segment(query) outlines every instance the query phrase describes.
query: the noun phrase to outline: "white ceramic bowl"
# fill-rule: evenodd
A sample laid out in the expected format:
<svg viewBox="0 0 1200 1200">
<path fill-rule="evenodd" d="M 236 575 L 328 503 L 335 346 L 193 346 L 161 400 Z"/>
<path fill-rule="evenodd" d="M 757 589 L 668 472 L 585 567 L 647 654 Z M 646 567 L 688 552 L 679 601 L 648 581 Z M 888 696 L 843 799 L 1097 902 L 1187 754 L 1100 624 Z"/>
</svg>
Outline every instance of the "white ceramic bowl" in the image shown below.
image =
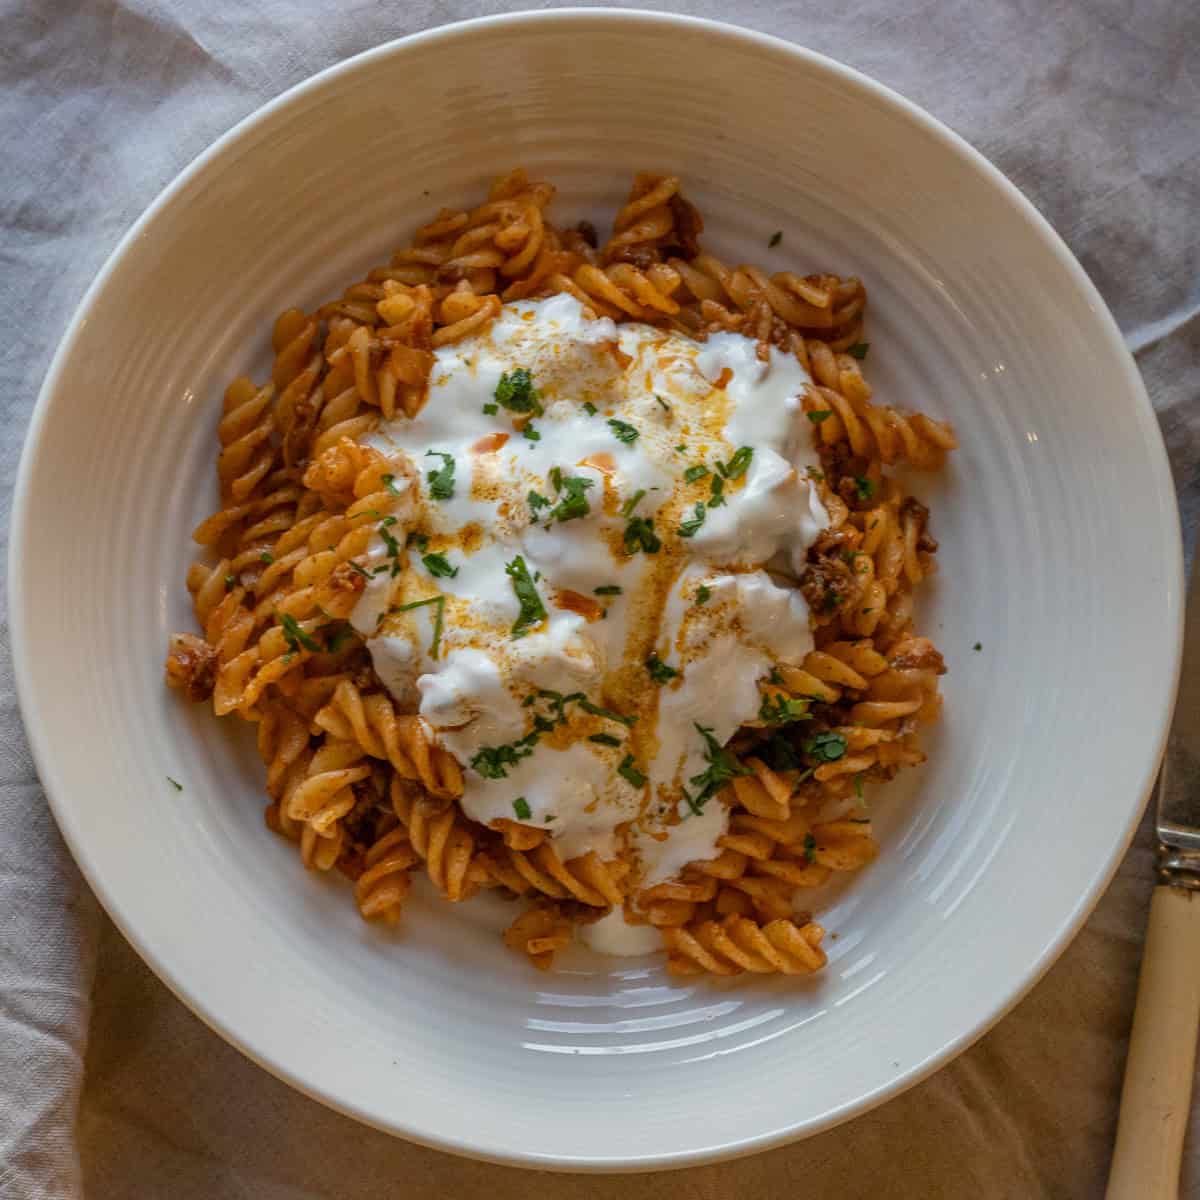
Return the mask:
<svg viewBox="0 0 1200 1200">
<path fill-rule="evenodd" d="M 104 905 L 147 961 L 207 1022 L 265 1067 L 344 1113 L 433 1146 L 507 1162 L 580 1170 L 667 1167 L 757 1150 L 843 1121 L 923 1077 L 971 1042 L 1038 978 L 1082 921 L 1123 853 L 1153 775 L 1177 675 L 1181 571 L 1175 502 L 1160 436 L 1140 380 L 1103 303 L 1067 250 L 1015 188 L 964 143 L 904 100 L 835 62 L 768 37 L 689 19 L 594 9 L 489 19 L 418 35 L 360 56 L 289 92 L 229 133 L 169 187 L 123 241 L 85 298 L 48 375 L 22 465 L 10 560 L 14 646 L 23 707 L 41 772 L 67 840 Z M 214 505 L 214 431 L 222 386 L 233 373 L 267 370 L 270 321 L 285 305 L 314 305 L 387 256 L 432 209 L 476 197 L 489 178 L 519 162 L 560 185 L 559 215 L 609 217 L 639 167 L 678 172 L 708 220 L 707 245 L 736 260 L 859 273 L 871 289 L 870 376 L 885 398 L 953 419 L 963 443 L 942 480 L 926 481 L 943 572 L 926 597 L 922 621 L 947 653 L 946 712 L 927 768 L 880 796 L 883 857 L 846 887 L 823 919 L 836 936 L 820 979 L 671 982 L 657 960 L 602 960 L 579 951 L 545 977 L 502 949 L 497 934 L 511 908 L 483 900 L 455 908 L 420 893 L 397 933 L 364 925 L 341 881 L 304 873 L 291 846 L 264 831 L 259 765 L 244 730 L 185 707 L 161 685 L 168 632 L 191 626 L 184 581 L 191 527 Z"/>
</svg>

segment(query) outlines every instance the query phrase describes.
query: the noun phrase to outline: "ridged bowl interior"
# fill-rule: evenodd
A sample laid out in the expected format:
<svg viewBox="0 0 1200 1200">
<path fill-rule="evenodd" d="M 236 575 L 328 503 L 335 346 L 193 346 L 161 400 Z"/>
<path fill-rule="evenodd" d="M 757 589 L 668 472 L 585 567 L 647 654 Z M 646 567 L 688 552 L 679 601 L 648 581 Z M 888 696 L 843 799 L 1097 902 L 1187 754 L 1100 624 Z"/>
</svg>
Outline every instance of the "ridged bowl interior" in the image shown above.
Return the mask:
<svg viewBox="0 0 1200 1200">
<path fill-rule="evenodd" d="M 1035 980 L 1082 920 L 1122 853 L 1152 776 L 1174 687 L 1180 619 L 1179 541 L 1173 494 L 1152 410 L 1111 319 L 1077 264 L 1017 191 L 954 136 L 893 94 L 824 58 L 756 34 L 665 16 L 583 10 L 470 23 L 381 47 L 287 94 L 223 139 L 164 194 L 125 241 L 87 297 L 47 380 L 23 466 L 11 561 L 14 639 L 24 710 L 60 824 L 94 887 L 127 936 L 177 993 L 246 1053 L 313 1096 L 380 1127 L 446 1149 L 531 1165 L 581 1169 L 644 1169 L 745 1152 L 827 1127 L 897 1092 L 970 1042 Z M 673 982 L 657 960 L 607 960 L 577 950 L 542 976 L 499 945 L 511 907 L 497 900 L 451 906 L 419 891 L 395 932 L 365 926 L 343 881 L 305 873 L 293 848 L 263 828 L 260 768 L 248 730 L 184 707 L 161 683 L 167 634 L 192 625 L 184 583 L 192 528 L 215 504 L 215 428 L 223 385 L 237 372 L 267 373 L 271 320 L 284 306 L 314 306 L 381 261 L 439 206 L 464 204 L 515 163 L 558 184 L 557 218 L 609 221 L 638 168 L 678 173 L 707 220 L 706 247 L 731 261 L 862 275 L 870 292 L 868 375 L 882 399 L 952 419 L 962 442 L 943 476 L 914 481 L 932 510 L 942 572 L 924 594 L 919 619 L 947 655 L 946 718 L 929 742 L 930 764 L 875 795 L 884 854 L 830 900 L 830 967 L 820 978 Z"/>
</svg>

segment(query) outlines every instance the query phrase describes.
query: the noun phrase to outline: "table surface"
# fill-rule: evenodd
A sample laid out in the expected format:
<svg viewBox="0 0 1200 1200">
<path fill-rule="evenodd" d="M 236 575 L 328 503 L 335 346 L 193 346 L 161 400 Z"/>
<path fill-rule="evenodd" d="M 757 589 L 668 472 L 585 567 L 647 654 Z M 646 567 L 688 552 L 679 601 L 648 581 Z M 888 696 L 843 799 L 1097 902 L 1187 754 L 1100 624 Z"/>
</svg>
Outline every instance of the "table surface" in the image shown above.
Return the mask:
<svg viewBox="0 0 1200 1200">
<path fill-rule="evenodd" d="M 808 1141 L 748 1159 L 684 1172 L 619 1178 L 538 1175 L 453 1158 L 373 1132 L 294 1093 L 222 1043 L 166 991 L 102 915 L 61 844 L 33 771 L 14 701 L 6 606 L 0 624 L 0 1070 L 0 1196 L 308 1200 L 320 1197 L 511 1197 L 648 1199 L 684 1190 L 698 1197 L 813 1195 L 847 1197 L 1095 1197 L 1102 1193 L 1113 1133 L 1151 879 L 1151 843 L 1147 821 L 1094 915 L 1046 978 L 998 1027 L 936 1076 L 861 1119 Z M 671 7 L 772 32 L 837 57 L 894 87 L 963 134 L 1021 187 L 1066 239 L 1108 301 L 1145 376 L 1169 449 L 1190 543 L 1200 501 L 1200 5 L 1170 0 L 1060 0 L 1048 3 L 866 0 L 844 5 L 705 0 Z M 98 0 L 85 4 L 0 0 L 0 229 L 0 312 L 7 318 L 0 358 L 0 501 L 6 519 L 22 440 L 48 359 L 84 289 L 123 231 L 182 166 L 246 113 L 311 73 L 380 42 L 439 23 L 531 4 L 346 2 L 322 6 L 298 0 Z M 1184 1194 L 1200 1195 L 1200 1148 L 1194 1121 L 1184 1171 Z"/>
</svg>

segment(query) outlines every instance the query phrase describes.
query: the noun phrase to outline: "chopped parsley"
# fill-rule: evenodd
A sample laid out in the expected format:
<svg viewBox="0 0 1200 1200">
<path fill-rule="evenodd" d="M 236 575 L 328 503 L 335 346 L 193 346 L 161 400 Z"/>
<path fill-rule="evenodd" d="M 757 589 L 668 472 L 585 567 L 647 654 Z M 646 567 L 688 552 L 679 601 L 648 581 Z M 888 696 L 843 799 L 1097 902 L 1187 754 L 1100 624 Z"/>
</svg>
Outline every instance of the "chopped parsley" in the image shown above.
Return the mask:
<svg viewBox="0 0 1200 1200">
<path fill-rule="evenodd" d="M 621 515 L 626 518 L 631 517 L 634 511 L 641 500 L 646 494 L 646 489 L 640 489 L 626 500 L 621 509 Z"/>
<path fill-rule="evenodd" d="M 536 429 L 532 423 L 528 423 L 522 430 L 522 436 L 532 442 L 540 441 L 542 435 Z"/>
<path fill-rule="evenodd" d="M 861 360 L 866 359 L 869 349 L 870 343 L 856 343 L 847 348 L 847 353 L 856 359 Z"/>
<path fill-rule="evenodd" d="M 484 747 L 470 759 L 470 766 L 485 778 L 494 779 L 506 778 L 509 766 L 514 766 L 522 759 L 532 754 L 532 744 L 525 744 L 526 738 L 515 743 L 492 747 Z"/>
<path fill-rule="evenodd" d="M 618 419 L 612 418 L 607 423 L 612 430 L 615 437 L 624 444 L 632 444 L 639 436 L 639 431 L 632 425 Z"/>
<path fill-rule="evenodd" d="M 816 855 L 817 843 L 814 835 L 811 832 L 805 835 L 804 844 L 804 851 L 805 857 L 810 864 L 816 862 Z"/>
<path fill-rule="evenodd" d="M 593 590 L 595 595 L 622 595 L 623 589 L 617 585 L 606 585 L 597 587 Z"/>
<path fill-rule="evenodd" d="M 686 470 L 683 477 L 686 483 L 690 483 L 695 482 L 705 477 L 709 474 L 709 467 L 702 465 L 694 465 Z"/>
<path fill-rule="evenodd" d="M 524 821 L 529 820 L 532 815 L 531 809 L 528 803 L 524 797 L 518 797 L 513 802 L 513 809 L 515 814 L 519 820 Z"/>
<path fill-rule="evenodd" d="M 833 410 L 827 409 L 825 410 L 818 410 L 810 411 L 806 414 L 808 419 L 815 424 L 820 424 L 833 415 Z"/>
<path fill-rule="evenodd" d="M 819 763 L 829 763 L 837 761 L 844 757 L 847 749 L 847 741 L 843 735 L 835 731 L 824 731 L 813 735 L 802 743 L 802 750 L 805 755 Z"/>
<path fill-rule="evenodd" d="M 274 563 L 274 557 L 269 551 L 263 550 L 259 556 L 260 561 L 268 565 Z"/>
<path fill-rule="evenodd" d="M 589 735 L 588 740 L 594 743 L 613 747 L 617 747 L 621 744 L 619 739 L 612 735 L 605 733 L 600 733 Z"/>
<path fill-rule="evenodd" d="M 546 618 L 547 612 L 522 556 L 518 555 L 507 565 L 505 569 L 512 582 L 512 587 L 520 606 L 520 612 L 511 629 L 512 637 L 517 638 L 525 636 L 530 628 Z"/>
<path fill-rule="evenodd" d="M 677 444 L 674 448 L 675 452 L 680 453 L 685 453 L 687 448 L 686 444 Z"/>
<path fill-rule="evenodd" d="M 353 560 L 348 560 L 348 564 L 351 569 L 368 580 L 372 579 L 372 574 L 363 568 L 360 564 Z M 228 581 L 231 577 L 226 577 Z"/>
<path fill-rule="evenodd" d="M 395 485 L 395 476 L 392 474 L 386 474 L 382 476 L 382 481 L 387 490 L 394 496 L 401 496 L 403 493 Z"/>
<path fill-rule="evenodd" d="M 646 660 L 645 665 L 652 679 L 659 684 L 664 684 L 677 677 L 679 672 L 665 663 L 655 654 L 651 654 Z"/>
<path fill-rule="evenodd" d="M 631 555 L 640 550 L 648 554 L 657 553 L 661 548 L 661 541 L 654 531 L 652 518 L 632 517 L 627 523 L 623 536 L 624 553 Z"/>
<path fill-rule="evenodd" d="M 782 240 L 782 231 L 776 231 L 770 238 L 768 242 L 768 248 L 772 249 L 778 246 Z"/>
<path fill-rule="evenodd" d="M 705 742 L 705 756 L 709 765 L 704 771 L 692 777 L 689 781 L 696 791 L 690 794 L 686 788 L 682 793 L 693 814 L 700 814 L 708 800 L 715 795 L 734 777 L 753 774 L 752 770 L 742 765 L 731 752 L 722 747 L 712 734 L 712 729 L 695 723 L 695 727 Z"/>
<path fill-rule="evenodd" d="M 433 634 L 429 653 L 431 658 L 437 660 L 444 626 L 445 596 L 440 594 L 436 596 L 398 606 L 392 611 L 399 612 L 405 612 L 433 605 L 436 609 L 433 627 Z"/>
<path fill-rule="evenodd" d="M 591 715 L 597 716 L 615 721 L 629 727 L 636 723 L 637 718 L 619 713 L 595 704 L 583 697 L 573 697 L 583 711 Z"/>
<path fill-rule="evenodd" d="M 741 477 L 746 471 L 753 457 L 753 447 L 743 446 L 736 450 L 727 463 L 717 463 L 717 469 L 725 479 L 736 479 Z"/>
<path fill-rule="evenodd" d="M 873 481 L 866 477 L 858 475 L 853 475 L 856 493 L 860 500 L 868 500 L 874 495 L 875 489 L 875 485 Z"/>
<path fill-rule="evenodd" d="M 236 580 L 235 576 L 231 574 L 227 574 L 224 578 L 224 584 L 227 591 L 232 590 L 236 584 Z M 357 568 L 357 564 L 351 564 Z M 361 567 L 357 569 L 361 571 Z"/>
<path fill-rule="evenodd" d="M 543 410 L 540 400 L 540 393 L 534 385 L 532 375 L 527 368 L 517 368 L 511 372 L 503 373 L 495 389 L 494 396 L 495 401 L 509 411 L 516 413 L 529 413 L 535 416 L 542 416 Z"/>
<path fill-rule="evenodd" d="M 712 594 L 712 590 L 706 585 L 701 585 L 697 590 L 695 598 L 695 606 L 702 606 L 708 602 Z"/>
<path fill-rule="evenodd" d="M 549 499 L 533 490 L 530 490 L 527 495 L 527 503 L 532 513 L 536 516 L 541 509 L 550 507 L 552 503 Z"/>
<path fill-rule="evenodd" d="M 594 485 L 594 481 L 585 477 L 564 476 L 559 469 L 555 468 L 551 475 L 559 494 L 558 503 L 548 514 L 547 519 L 562 522 L 587 516 L 590 512 L 590 506 L 584 493 Z"/>
<path fill-rule="evenodd" d="M 548 704 L 548 710 L 534 711 L 532 730 L 512 743 L 482 748 L 470 759 L 470 766 L 485 778 L 498 779 L 506 778 L 509 769 L 531 754 L 543 735 L 566 723 L 568 719 L 566 708 L 568 704 L 575 703 L 586 712 L 631 725 L 637 719 L 622 716 L 592 704 L 581 692 L 565 694 L 545 689 L 540 689 L 524 698 L 523 707 L 533 707 L 539 704 Z M 608 745 L 619 745 L 619 741 L 608 734 L 591 735 L 591 740 Z"/>
<path fill-rule="evenodd" d="M 485 403 L 482 407 L 482 412 L 486 415 L 495 415 L 498 411 L 498 405 L 494 403 Z"/>
<path fill-rule="evenodd" d="M 856 796 L 859 800 L 863 800 L 863 774 L 860 772 L 854 776 L 854 787 Z"/>
<path fill-rule="evenodd" d="M 285 613 L 278 615 L 280 624 L 284 632 L 284 638 L 290 652 L 296 653 L 301 647 L 315 653 L 321 651 L 321 645 L 309 635 L 292 615 Z"/>
<path fill-rule="evenodd" d="M 590 401 L 585 401 L 582 406 L 585 412 L 589 416 L 595 416 L 598 410 Z"/>
<path fill-rule="evenodd" d="M 718 474 L 714 474 L 710 482 L 710 496 L 708 502 L 708 508 L 719 507 L 725 503 L 724 496 L 724 478 Z"/>
<path fill-rule="evenodd" d="M 626 755 L 618 768 L 618 774 L 634 787 L 639 789 L 646 784 L 646 776 L 637 769 L 633 755 Z"/>
<path fill-rule="evenodd" d="M 677 532 L 680 537 L 687 538 L 693 537 L 703 524 L 706 516 L 706 505 L 702 502 L 697 502 L 694 507 L 693 516 L 682 521 L 678 527 Z"/>
<path fill-rule="evenodd" d="M 982 650 L 982 642 L 976 642 L 973 647 L 974 651 L 978 652 Z"/>
<path fill-rule="evenodd" d="M 807 467 L 807 473 L 810 478 L 816 481 L 824 481 L 825 477 L 824 472 L 816 467 Z"/>
<path fill-rule="evenodd" d="M 758 716 L 760 721 L 770 725 L 781 725 L 811 719 L 807 700 L 788 697 L 777 693 L 773 695 L 763 695 Z"/>
<path fill-rule="evenodd" d="M 405 544 L 406 548 L 415 546 L 420 553 L 424 553 L 428 547 L 429 537 L 425 534 L 414 532 L 410 532 L 407 536 Z"/>
<path fill-rule="evenodd" d="M 430 470 L 427 474 L 430 494 L 433 499 L 446 500 L 453 497 L 455 481 L 455 462 L 452 455 L 431 450 L 425 455 L 439 457 L 443 460 L 443 468 Z"/>
<path fill-rule="evenodd" d="M 672 408 L 657 394 L 655 394 L 655 400 L 665 412 L 670 413 Z"/>
<path fill-rule="evenodd" d="M 183 788 L 182 785 L 172 777 L 166 776 L 167 781 L 178 791 L 182 792 Z"/>
<path fill-rule="evenodd" d="M 458 575 L 458 568 L 452 566 L 443 554 L 437 553 L 433 553 L 422 556 L 422 562 L 431 575 L 438 578 L 452 578 Z"/>
<path fill-rule="evenodd" d="M 767 677 L 769 682 L 778 686 L 782 686 L 784 681 L 777 665 L 772 667 Z"/>
</svg>

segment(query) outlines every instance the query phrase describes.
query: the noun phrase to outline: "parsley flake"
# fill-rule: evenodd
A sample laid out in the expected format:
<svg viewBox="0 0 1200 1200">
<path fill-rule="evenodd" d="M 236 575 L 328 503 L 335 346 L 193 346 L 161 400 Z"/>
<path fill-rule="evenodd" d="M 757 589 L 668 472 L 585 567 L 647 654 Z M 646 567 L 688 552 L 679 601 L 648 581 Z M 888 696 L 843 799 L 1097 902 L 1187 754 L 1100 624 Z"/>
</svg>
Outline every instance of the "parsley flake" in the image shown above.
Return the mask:
<svg viewBox="0 0 1200 1200">
<path fill-rule="evenodd" d="M 307 633 L 295 618 L 288 613 L 278 614 L 280 624 L 284 632 L 284 638 L 289 650 L 294 653 L 298 651 L 301 647 L 315 653 L 321 651 L 321 645 Z"/>
<path fill-rule="evenodd" d="M 431 575 L 438 578 L 452 578 L 458 575 L 458 568 L 452 566 L 443 554 L 437 553 L 423 555 L 422 562 Z"/>
<path fill-rule="evenodd" d="M 817 843 L 814 835 L 811 832 L 805 835 L 804 844 L 803 843 L 805 857 L 810 864 L 816 863 L 816 855 Z"/>
<path fill-rule="evenodd" d="M 582 406 L 585 412 L 589 416 L 595 416 L 598 410 L 590 401 L 585 401 Z"/>
<path fill-rule="evenodd" d="M 706 604 L 711 597 L 712 593 L 712 589 L 706 585 L 701 585 L 697 590 L 695 598 L 695 606 L 702 606 Z"/>
<path fill-rule="evenodd" d="M 612 735 L 604 733 L 589 735 L 588 740 L 595 743 L 607 746 L 617 747 L 621 744 L 619 739 Z"/>
<path fill-rule="evenodd" d="M 268 550 L 263 550 L 259 556 L 260 561 L 269 565 L 275 562 L 274 557 Z"/>
<path fill-rule="evenodd" d="M 788 697 L 779 693 L 772 695 L 763 695 L 758 716 L 760 721 L 769 725 L 781 725 L 811 719 L 807 700 Z"/>
<path fill-rule="evenodd" d="M 626 444 L 632 444 L 639 436 L 639 431 L 632 425 L 614 418 L 609 419 L 607 423 L 618 440 Z"/>
<path fill-rule="evenodd" d="M 860 500 L 868 500 L 874 495 L 875 489 L 875 485 L 872 480 L 864 476 L 854 475 L 853 477 L 856 493 Z"/>
<path fill-rule="evenodd" d="M 517 413 L 530 413 L 536 416 L 542 415 L 543 409 L 540 400 L 540 393 L 534 385 L 532 375 L 527 368 L 517 368 L 511 372 L 503 373 L 496 387 L 494 394 L 495 401 L 509 411 Z"/>
<path fill-rule="evenodd" d="M 382 481 L 386 489 L 393 495 L 398 497 L 403 495 L 402 491 L 395 486 L 395 476 L 392 474 L 386 474 L 382 476 Z"/>
<path fill-rule="evenodd" d="M 595 595 L 622 595 L 623 589 L 617 585 L 604 585 L 593 589 Z"/>
<path fill-rule="evenodd" d="M 427 473 L 430 494 L 433 499 L 440 500 L 447 500 L 453 498 L 455 481 L 455 461 L 451 454 L 429 450 L 426 455 L 440 457 L 443 461 L 443 468 L 431 470 Z"/>
<path fill-rule="evenodd" d="M 733 754 L 721 746 L 714 737 L 711 729 L 695 723 L 695 727 L 705 741 L 705 757 L 709 764 L 706 770 L 688 780 L 697 791 L 690 793 L 684 788 L 684 798 L 695 815 L 702 812 L 705 804 L 733 778 L 753 774 L 751 770 L 740 763 Z"/>
<path fill-rule="evenodd" d="M 640 489 L 626 500 L 621 509 L 621 515 L 627 519 L 631 517 L 634 511 L 641 500 L 646 494 L 646 489 Z"/>
<path fill-rule="evenodd" d="M 180 793 L 183 789 L 182 785 L 172 777 L 166 776 L 167 781 Z"/>
<path fill-rule="evenodd" d="M 677 532 L 680 537 L 687 538 L 693 537 L 703 524 L 706 516 L 706 505 L 702 502 L 697 502 L 693 511 L 693 516 L 682 521 L 678 527 Z"/>
<path fill-rule="evenodd" d="M 827 409 L 825 410 L 818 410 L 810 411 L 806 414 L 808 419 L 815 425 L 819 425 L 833 415 L 833 410 Z"/>
<path fill-rule="evenodd" d="M 547 611 L 522 556 L 518 555 L 507 565 L 505 569 L 512 582 L 512 587 L 520 606 L 520 612 L 511 629 L 511 635 L 515 638 L 524 637 L 528 632 L 530 627 L 537 624 L 546 618 Z"/>
<path fill-rule="evenodd" d="M 655 400 L 665 412 L 670 413 L 672 408 L 657 394 L 655 394 Z"/>
<path fill-rule="evenodd" d="M 392 611 L 399 612 L 411 611 L 427 606 L 433 606 L 437 609 L 434 619 L 433 632 L 429 653 L 432 659 L 437 659 L 444 627 L 445 596 L 440 594 L 436 596 L 398 606 Z"/>
<path fill-rule="evenodd" d="M 227 574 L 224 578 L 224 583 L 226 591 L 232 590 L 236 584 L 236 580 L 235 576 L 231 574 Z M 353 564 L 352 565 L 357 566 L 357 564 Z"/>
<path fill-rule="evenodd" d="M 739 478 L 745 473 L 753 457 L 753 448 L 748 446 L 739 447 L 727 462 L 717 464 L 717 468 L 723 478 L 732 480 Z"/>
<path fill-rule="evenodd" d="M 498 411 L 498 405 L 494 403 L 485 403 L 482 407 L 482 412 L 486 415 L 495 415 Z"/>
<path fill-rule="evenodd" d="M 844 757 L 847 749 L 847 741 L 843 735 L 835 731 L 824 731 L 813 735 L 802 743 L 802 750 L 806 756 L 820 763 L 832 763 Z"/>
<path fill-rule="evenodd" d="M 693 483 L 705 477 L 709 474 L 709 467 L 702 465 L 694 465 L 686 470 L 683 477 L 686 483 Z"/>
<path fill-rule="evenodd" d="M 562 522 L 585 517 L 590 513 L 590 506 L 584 493 L 594 485 L 594 481 L 585 477 L 564 476 L 556 467 L 552 477 L 559 494 L 558 504 L 548 513 L 548 519 Z"/>
<path fill-rule="evenodd" d="M 627 523 L 623 536 L 623 544 L 626 555 L 631 555 L 640 550 L 648 554 L 657 553 L 661 548 L 661 541 L 654 531 L 652 518 L 632 517 Z"/>
<path fill-rule="evenodd" d="M 664 663 L 656 654 L 652 654 L 646 660 L 645 665 L 652 679 L 657 683 L 662 685 L 679 676 L 679 671 Z"/>
<path fill-rule="evenodd" d="M 768 248 L 772 249 L 778 246 L 782 240 L 782 231 L 776 231 L 770 238 L 768 242 Z"/>
<path fill-rule="evenodd" d="M 531 809 L 527 801 L 524 797 L 518 797 L 513 802 L 513 809 L 516 816 L 520 821 L 526 821 L 530 819 L 532 815 Z"/>
<path fill-rule="evenodd" d="M 576 701 L 581 709 L 588 714 L 612 720 L 629 727 L 637 723 L 637 718 L 619 713 L 595 704 L 583 697 L 577 697 Z"/>
<path fill-rule="evenodd" d="M 851 356 L 860 361 L 866 358 L 869 350 L 870 343 L 856 343 L 847 348 L 847 353 Z"/>
<path fill-rule="evenodd" d="M 618 774 L 634 787 L 639 789 L 646 784 L 646 776 L 638 770 L 632 755 L 626 755 L 618 768 Z"/>
</svg>

